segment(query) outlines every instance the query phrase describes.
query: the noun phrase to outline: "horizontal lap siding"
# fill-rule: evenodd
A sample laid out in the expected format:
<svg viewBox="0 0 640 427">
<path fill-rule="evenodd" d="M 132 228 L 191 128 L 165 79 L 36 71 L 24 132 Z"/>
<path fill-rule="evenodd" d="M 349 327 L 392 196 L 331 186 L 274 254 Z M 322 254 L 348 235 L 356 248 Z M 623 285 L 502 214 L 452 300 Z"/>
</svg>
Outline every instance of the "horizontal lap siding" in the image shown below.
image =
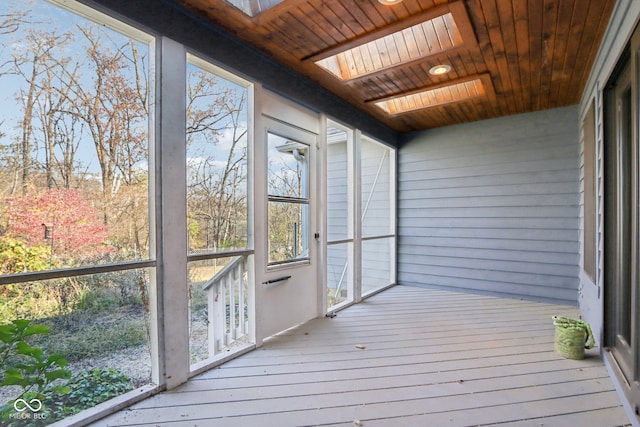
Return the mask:
<svg viewBox="0 0 640 427">
<path fill-rule="evenodd" d="M 398 283 L 430 286 L 503 296 L 577 305 L 579 250 L 579 166 L 578 107 L 563 108 L 432 130 L 414 135 L 398 151 Z"/>
</svg>

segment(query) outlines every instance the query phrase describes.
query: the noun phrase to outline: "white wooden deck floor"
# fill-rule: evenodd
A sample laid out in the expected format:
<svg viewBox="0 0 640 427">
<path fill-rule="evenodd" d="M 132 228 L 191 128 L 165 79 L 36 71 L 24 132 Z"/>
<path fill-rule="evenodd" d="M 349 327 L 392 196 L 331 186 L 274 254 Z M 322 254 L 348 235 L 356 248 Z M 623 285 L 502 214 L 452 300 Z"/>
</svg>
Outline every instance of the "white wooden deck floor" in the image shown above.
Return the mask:
<svg viewBox="0 0 640 427">
<path fill-rule="evenodd" d="M 554 353 L 552 315 L 579 316 L 576 308 L 431 290 L 412 287 L 397 286 L 343 311 L 334 318 L 317 319 L 273 338 L 262 347 L 195 378 L 176 390 L 157 395 L 94 424 L 98 426 L 243 426 L 268 427 L 332 425 L 355 426 L 541 426 L 600 427 L 628 425 L 628 420 L 596 349 L 587 351 L 587 358 L 579 361 L 564 359 Z"/>
</svg>

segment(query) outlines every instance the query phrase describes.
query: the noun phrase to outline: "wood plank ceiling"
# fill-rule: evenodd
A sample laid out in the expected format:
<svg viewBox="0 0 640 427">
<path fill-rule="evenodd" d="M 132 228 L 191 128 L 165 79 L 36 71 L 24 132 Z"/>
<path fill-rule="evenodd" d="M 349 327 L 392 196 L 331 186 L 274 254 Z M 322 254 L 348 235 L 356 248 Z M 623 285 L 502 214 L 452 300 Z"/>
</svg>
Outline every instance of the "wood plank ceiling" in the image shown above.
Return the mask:
<svg viewBox="0 0 640 427">
<path fill-rule="evenodd" d="M 570 105 L 578 103 L 615 3 L 610 0 L 406 0 L 394 5 L 384 5 L 375 0 L 286 0 L 251 17 L 224 0 L 174 0 L 200 14 L 299 73 L 309 78 L 398 132 L 412 131 Z M 439 64 L 452 67 L 448 73 L 431 75 L 428 71 Z"/>
</svg>

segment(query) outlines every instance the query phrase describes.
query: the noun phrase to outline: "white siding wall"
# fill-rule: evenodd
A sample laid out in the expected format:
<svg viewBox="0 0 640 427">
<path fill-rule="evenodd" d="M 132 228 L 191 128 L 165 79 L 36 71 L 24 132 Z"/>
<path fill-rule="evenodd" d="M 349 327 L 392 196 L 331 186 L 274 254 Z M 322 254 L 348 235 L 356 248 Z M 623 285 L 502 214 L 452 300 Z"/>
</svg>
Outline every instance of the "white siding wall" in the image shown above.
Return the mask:
<svg viewBox="0 0 640 427">
<path fill-rule="evenodd" d="M 579 148 L 578 107 L 563 108 L 432 130 L 415 135 L 399 149 L 398 199 L 399 211 L 398 282 L 542 301 L 577 305 L 579 258 Z"/>
</svg>

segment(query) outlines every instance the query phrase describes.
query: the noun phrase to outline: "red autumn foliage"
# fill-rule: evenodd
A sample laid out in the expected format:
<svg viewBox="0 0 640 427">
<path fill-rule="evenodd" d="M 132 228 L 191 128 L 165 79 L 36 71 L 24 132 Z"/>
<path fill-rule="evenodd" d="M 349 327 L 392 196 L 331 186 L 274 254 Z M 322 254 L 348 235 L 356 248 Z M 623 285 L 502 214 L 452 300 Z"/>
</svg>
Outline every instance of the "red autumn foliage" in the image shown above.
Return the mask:
<svg viewBox="0 0 640 427">
<path fill-rule="evenodd" d="M 109 237 L 107 228 L 100 219 L 100 212 L 88 203 L 86 199 L 77 191 L 72 189 L 48 189 L 46 191 L 21 197 L 5 198 L 5 235 L 18 239 L 31 246 L 50 245 L 57 256 L 74 259 L 90 256 L 97 256 L 112 251 L 104 244 Z M 45 225 L 48 229 L 45 237 Z"/>
</svg>

